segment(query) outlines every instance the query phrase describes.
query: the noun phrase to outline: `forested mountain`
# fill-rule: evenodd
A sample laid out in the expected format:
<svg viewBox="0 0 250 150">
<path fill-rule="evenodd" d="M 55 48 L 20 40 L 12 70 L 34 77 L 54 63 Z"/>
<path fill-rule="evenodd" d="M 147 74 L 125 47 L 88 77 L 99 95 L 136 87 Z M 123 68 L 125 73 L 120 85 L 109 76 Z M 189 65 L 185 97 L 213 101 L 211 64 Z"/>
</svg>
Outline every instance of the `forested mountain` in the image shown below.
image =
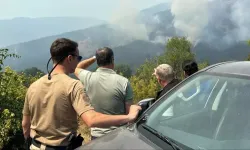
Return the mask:
<svg viewBox="0 0 250 150">
<path fill-rule="evenodd" d="M 177 13 L 177 10 L 170 8 L 174 5 L 166 2 L 143 10 L 136 14 L 133 14 L 126 16 L 117 22 L 108 23 L 90 27 L 85 29 L 77 30 L 64 33 L 9 46 L 7 48 L 21 56 L 21 59 L 13 61 L 9 59 L 5 63 L 15 69 L 20 70 L 32 67 L 36 67 L 44 71 L 47 61 L 49 58 L 49 49 L 52 42 L 57 38 L 64 37 L 69 38 L 78 42 L 81 55 L 85 58 L 94 55 L 97 48 L 107 46 L 115 49 L 116 63 L 126 63 L 136 67 L 143 63 L 147 58 L 151 58 L 161 54 L 168 39 L 177 36 L 188 36 L 193 44 L 192 50 L 196 55 L 196 59 L 199 61 L 207 60 L 211 64 L 222 61 L 233 60 L 240 60 L 245 59 L 250 52 L 250 50 L 246 43 L 247 37 L 242 35 L 242 27 L 235 22 L 232 17 L 235 11 L 232 7 L 234 3 L 224 0 L 218 0 L 221 2 L 225 2 L 225 6 L 223 6 L 223 15 L 216 15 L 211 10 L 211 14 L 208 14 L 207 23 L 201 27 L 200 25 L 194 26 L 195 30 L 190 28 L 186 29 L 188 34 L 184 34 L 185 30 L 181 30 L 181 24 L 185 23 L 185 16 L 180 17 L 179 15 L 186 15 Z M 209 5 L 213 11 L 219 11 L 216 5 L 217 1 L 211 1 Z M 192 39 L 192 35 L 195 31 L 196 39 Z M 235 33 L 239 30 L 239 34 Z M 239 8 L 236 9 L 240 12 Z"/>
<path fill-rule="evenodd" d="M 92 26 L 105 23 L 105 21 L 100 20 L 92 18 L 84 17 L 51 17 L 35 18 L 31 18 L 19 17 L 21 18 L 17 18 L 2 20 L 0 20 L 0 46 L 6 46 L 23 42 L 25 42 L 44 37 L 63 33 L 75 30 L 82 29 Z"/>
</svg>

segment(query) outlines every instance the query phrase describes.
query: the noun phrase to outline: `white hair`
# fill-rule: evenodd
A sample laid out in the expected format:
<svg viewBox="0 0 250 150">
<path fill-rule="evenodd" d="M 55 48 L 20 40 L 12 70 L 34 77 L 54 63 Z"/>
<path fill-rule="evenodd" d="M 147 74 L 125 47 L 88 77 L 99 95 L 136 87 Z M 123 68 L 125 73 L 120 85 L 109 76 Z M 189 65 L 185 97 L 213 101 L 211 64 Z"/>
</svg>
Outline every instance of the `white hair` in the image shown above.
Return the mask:
<svg viewBox="0 0 250 150">
<path fill-rule="evenodd" d="M 155 69 L 155 75 L 159 77 L 161 80 L 170 81 L 174 78 L 174 73 L 173 69 L 170 65 L 166 64 L 162 64 L 160 65 L 156 68 Z"/>
</svg>

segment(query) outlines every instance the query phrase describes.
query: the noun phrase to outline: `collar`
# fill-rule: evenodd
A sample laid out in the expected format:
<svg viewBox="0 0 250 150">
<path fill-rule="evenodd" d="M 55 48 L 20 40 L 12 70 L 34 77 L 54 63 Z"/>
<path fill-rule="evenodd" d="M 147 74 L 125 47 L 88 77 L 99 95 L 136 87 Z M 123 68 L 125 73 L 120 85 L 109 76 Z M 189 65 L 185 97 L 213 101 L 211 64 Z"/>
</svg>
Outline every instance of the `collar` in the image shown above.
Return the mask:
<svg viewBox="0 0 250 150">
<path fill-rule="evenodd" d="M 117 74 L 116 73 L 114 70 L 108 68 L 100 67 L 95 71 L 97 72 L 101 72 L 113 74 Z"/>
<path fill-rule="evenodd" d="M 162 88 L 162 90 L 166 88 L 170 85 L 175 83 L 175 82 L 179 80 L 175 79 L 172 79 L 166 86 Z"/>
</svg>

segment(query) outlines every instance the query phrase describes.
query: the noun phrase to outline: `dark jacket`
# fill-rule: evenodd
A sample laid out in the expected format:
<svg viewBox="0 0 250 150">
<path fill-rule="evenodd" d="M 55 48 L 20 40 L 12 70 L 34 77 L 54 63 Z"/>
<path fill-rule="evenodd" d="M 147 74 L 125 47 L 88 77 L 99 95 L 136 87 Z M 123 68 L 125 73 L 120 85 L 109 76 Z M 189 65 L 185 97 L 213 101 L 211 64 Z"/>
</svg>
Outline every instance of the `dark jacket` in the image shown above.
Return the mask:
<svg viewBox="0 0 250 150">
<path fill-rule="evenodd" d="M 157 92 L 156 99 L 157 100 L 158 99 L 171 89 L 181 81 L 182 80 L 177 79 L 173 79 L 170 83 L 167 84 L 164 88 Z"/>
</svg>

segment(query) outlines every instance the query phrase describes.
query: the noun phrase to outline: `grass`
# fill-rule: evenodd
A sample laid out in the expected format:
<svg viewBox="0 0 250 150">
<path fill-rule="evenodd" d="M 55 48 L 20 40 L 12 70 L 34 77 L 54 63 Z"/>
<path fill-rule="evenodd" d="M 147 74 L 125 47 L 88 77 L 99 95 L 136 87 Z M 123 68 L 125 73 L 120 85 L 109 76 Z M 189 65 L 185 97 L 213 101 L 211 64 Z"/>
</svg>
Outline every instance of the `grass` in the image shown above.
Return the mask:
<svg viewBox="0 0 250 150">
<path fill-rule="evenodd" d="M 78 131 L 84 139 L 84 143 L 87 143 L 91 141 L 90 129 L 89 129 L 81 119 L 79 119 L 79 126 Z"/>
</svg>

